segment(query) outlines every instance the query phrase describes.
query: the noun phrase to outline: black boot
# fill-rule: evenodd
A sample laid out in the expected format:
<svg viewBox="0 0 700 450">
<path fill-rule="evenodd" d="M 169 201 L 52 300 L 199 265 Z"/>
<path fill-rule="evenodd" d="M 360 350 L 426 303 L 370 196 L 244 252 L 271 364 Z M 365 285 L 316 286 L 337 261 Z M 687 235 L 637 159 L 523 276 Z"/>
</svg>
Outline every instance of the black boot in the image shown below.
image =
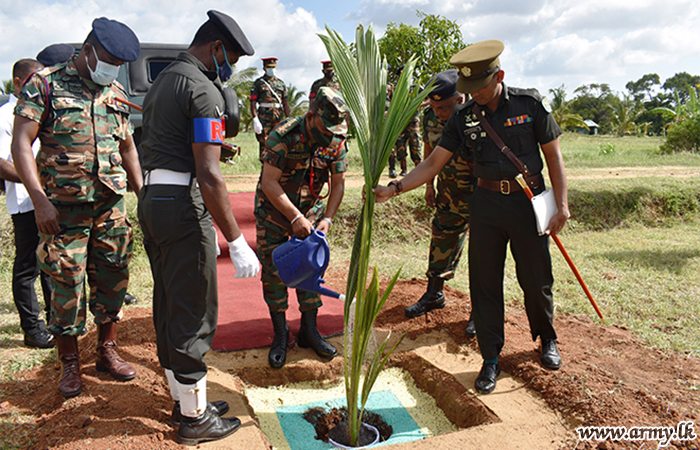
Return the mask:
<svg viewBox="0 0 700 450">
<path fill-rule="evenodd" d="M 271 367 L 277 369 L 282 367 L 286 361 L 286 352 L 289 340 L 289 329 L 284 311 L 276 312 L 270 310 L 270 314 L 272 319 L 274 332 L 274 337 L 268 357 L 268 362 Z"/>
<path fill-rule="evenodd" d="M 405 315 L 411 318 L 419 317 L 435 309 L 441 309 L 445 307 L 445 299 L 443 291 L 444 279 L 432 277 L 428 281 L 428 287 L 426 293 L 420 298 L 418 302 L 410 306 L 405 309 Z"/>
<path fill-rule="evenodd" d="M 400 176 L 406 176 L 407 172 L 407 163 L 405 159 L 400 161 L 400 165 L 401 169 Z"/>
<path fill-rule="evenodd" d="M 389 157 L 389 177 L 392 178 L 396 178 L 397 176 L 397 174 L 395 168 L 395 157 Z"/>
<path fill-rule="evenodd" d="M 474 321 L 472 315 L 470 315 L 466 328 L 465 332 L 465 336 L 470 339 L 475 337 L 476 335 L 476 331 Z"/>
<path fill-rule="evenodd" d="M 337 350 L 330 344 L 324 340 L 317 330 L 317 317 L 318 309 L 314 309 L 309 311 L 302 311 L 301 324 L 297 341 L 300 348 L 312 348 L 318 356 L 329 359 L 335 357 L 337 354 Z"/>
</svg>

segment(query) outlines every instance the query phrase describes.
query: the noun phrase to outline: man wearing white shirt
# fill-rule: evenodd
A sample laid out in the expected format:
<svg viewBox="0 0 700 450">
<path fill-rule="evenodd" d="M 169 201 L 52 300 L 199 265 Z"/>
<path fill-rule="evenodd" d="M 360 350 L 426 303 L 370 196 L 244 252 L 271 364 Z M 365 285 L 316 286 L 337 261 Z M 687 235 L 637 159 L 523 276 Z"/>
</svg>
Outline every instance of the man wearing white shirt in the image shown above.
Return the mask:
<svg viewBox="0 0 700 450">
<path fill-rule="evenodd" d="M 13 268 L 12 288 L 14 301 L 20 316 L 20 324 L 24 334 L 24 344 L 29 347 L 48 348 L 55 346 L 54 336 L 47 331 L 45 322 L 39 318 L 41 311 L 34 286 L 36 279 L 40 276 L 48 321 L 50 308 L 51 288 L 50 278 L 39 269 L 36 254 L 39 238 L 32 202 L 15 169 L 11 154 L 14 117 L 14 108 L 18 98 L 11 94 L 8 102 L 0 107 L 0 177 L 5 180 L 7 209 L 12 218 L 14 228 L 16 253 Z M 33 59 L 21 59 L 13 65 L 13 75 L 14 94 L 18 94 L 26 79 L 34 72 L 45 66 Z M 38 139 L 32 146 L 34 156 L 38 153 L 40 147 Z"/>
</svg>

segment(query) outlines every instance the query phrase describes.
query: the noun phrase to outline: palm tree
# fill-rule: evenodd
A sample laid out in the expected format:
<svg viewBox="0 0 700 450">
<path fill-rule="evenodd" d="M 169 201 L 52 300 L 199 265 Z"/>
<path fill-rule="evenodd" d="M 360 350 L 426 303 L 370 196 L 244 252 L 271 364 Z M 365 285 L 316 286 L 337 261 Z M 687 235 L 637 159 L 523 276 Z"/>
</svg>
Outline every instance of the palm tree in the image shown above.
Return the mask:
<svg viewBox="0 0 700 450">
<path fill-rule="evenodd" d="M 612 113 L 612 119 L 611 121 L 612 131 L 620 137 L 628 135 L 638 135 L 642 129 L 635 121 L 639 116 L 645 112 L 644 108 L 628 94 L 623 94 L 622 98 L 615 96 L 611 97 L 609 105 Z"/>
<path fill-rule="evenodd" d="M 224 84 L 227 87 L 233 88 L 236 92 L 240 103 L 239 112 L 241 127 L 247 131 L 252 123 L 252 118 L 250 112 L 250 103 L 249 96 L 253 81 L 258 77 L 258 70 L 252 66 L 237 72 L 235 65 L 232 77 Z"/>
<path fill-rule="evenodd" d="M 365 33 L 362 25 L 357 28 L 354 53 L 337 33 L 326 27 L 328 36 L 320 35 L 325 45 L 336 72 L 342 93 L 350 114 L 350 121 L 362 159 L 366 190 L 366 198 L 355 234 L 346 289 L 344 353 L 346 399 L 348 407 L 348 426 L 351 445 L 356 446 L 365 405 L 377 377 L 400 340 L 384 354 L 388 341 L 388 337 L 373 354 L 367 355 L 373 325 L 399 276 L 399 271 L 395 275 L 382 295 L 379 291 L 379 276 L 375 266 L 369 285 L 367 284 L 375 199 L 372 188 L 376 187 L 395 143 L 432 87 L 428 87 L 422 91 L 410 89 L 417 61 L 413 58 L 406 64 L 397 84 L 389 107 L 385 114 L 387 83 L 387 61 L 381 57 L 377 40 L 371 24 Z M 366 355 L 369 361 L 360 392 L 362 371 Z"/>
<path fill-rule="evenodd" d="M 297 90 L 297 88 L 291 84 L 287 84 L 287 99 L 289 104 L 290 110 L 290 116 L 294 117 L 302 115 L 306 113 L 309 107 L 308 99 L 305 92 Z"/>
<path fill-rule="evenodd" d="M 560 87 L 553 89 L 549 89 L 550 94 L 553 96 L 551 104 L 552 114 L 559 125 L 563 130 L 571 127 L 578 128 L 582 128 L 589 130 L 588 126 L 581 115 L 577 114 L 571 113 L 571 102 L 566 100 L 566 89 L 564 83 Z"/>
</svg>

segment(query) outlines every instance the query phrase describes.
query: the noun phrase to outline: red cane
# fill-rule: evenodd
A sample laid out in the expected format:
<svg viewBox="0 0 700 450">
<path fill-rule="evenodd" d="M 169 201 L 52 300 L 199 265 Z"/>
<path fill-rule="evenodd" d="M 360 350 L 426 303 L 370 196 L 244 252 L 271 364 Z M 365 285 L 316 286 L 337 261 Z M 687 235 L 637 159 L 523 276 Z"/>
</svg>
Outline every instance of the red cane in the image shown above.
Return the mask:
<svg viewBox="0 0 700 450">
<path fill-rule="evenodd" d="M 605 323 L 603 316 L 598 307 L 591 293 L 587 287 L 579 272 L 567 252 L 557 235 L 553 233 L 549 236 L 551 236 L 564 257 L 587 296 L 590 302 L 603 323 Z M 522 174 L 518 174 L 515 179 L 522 187 L 529 199 L 532 200 L 534 196 L 531 190 L 527 184 Z"/>
</svg>

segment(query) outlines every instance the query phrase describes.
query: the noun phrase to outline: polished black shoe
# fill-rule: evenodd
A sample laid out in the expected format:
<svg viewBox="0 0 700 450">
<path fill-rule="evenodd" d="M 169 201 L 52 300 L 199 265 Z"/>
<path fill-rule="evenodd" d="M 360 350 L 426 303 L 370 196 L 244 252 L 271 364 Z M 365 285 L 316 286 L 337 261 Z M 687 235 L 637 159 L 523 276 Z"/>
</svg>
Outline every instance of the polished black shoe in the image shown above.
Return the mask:
<svg viewBox="0 0 700 450">
<path fill-rule="evenodd" d="M 216 401 L 214 402 L 208 402 L 208 408 L 213 408 L 213 412 L 217 415 L 221 417 L 229 411 L 229 406 L 227 402 L 223 401 Z M 171 414 L 170 423 L 174 426 L 179 426 L 182 418 L 180 407 L 180 402 L 176 401 Z"/>
<path fill-rule="evenodd" d="M 240 428 L 242 422 L 237 418 L 222 418 L 218 416 L 214 408 L 208 406 L 203 415 L 197 418 L 193 418 L 182 416 L 176 439 L 177 442 L 184 445 L 193 446 L 197 445 L 203 442 L 208 442 L 215 441 L 226 438 L 235 432 Z"/>
<path fill-rule="evenodd" d="M 401 171 L 399 175 L 399 176 L 403 177 L 407 175 L 407 173 L 405 169 Z"/>
<path fill-rule="evenodd" d="M 49 332 L 44 329 L 32 334 L 24 334 L 24 345 L 28 347 L 35 348 L 43 348 L 41 349 L 51 348 L 55 347 L 56 344 L 54 336 Z"/>
<path fill-rule="evenodd" d="M 389 178 L 393 178 L 391 179 L 397 178 L 397 174 L 394 168 L 390 168 L 389 171 Z"/>
<path fill-rule="evenodd" d="M 541 361 L 544 367 L 549 369 L 556 370 L 560 368 L 562 364 L 562 360 L 558 351 L 556 341 L 555 339 L 542 339 L 542 352 Z"/>
<path fill-rule="evenodd" d="M 429 278 L 427 291 L 415 304 L 411 305 L 405 309 L 405 315 L 410 318 L 419 317 L 433 310 L 444 308 L 446 304 L 443 289 L 444 280 L 439 278 Z"/>
<path fill-rule="evenodd" d="M 498 364 L 488 363 L 484 363 L 478 376 L 475 381 L 475 388 L 477 392 L 485 394 L 491 393 L 496 387 L 496 380 L 501 372 L 500 366 Z"/>
<path fill-rule="evenodd" d="M 268 362 L 271 367 L 275 369 L 281 368 L 286 363 L 286 353 L 289 340 L 289 328 L 286 319 L 285 311 L 277 312 L 270 311 L 273 325 L 274 336 L 268 356 Z"/>
<path fill-rule="evenodd" d="M 465 336 L 470 339 L 476 337 L 476 331 L 473 319 L 470 317 L 467 324 L 465 332 Z"/>
<path fill-rule="evenodd" d="M 132 295 L 128 293 L 126 293 L 124 300 L 124 304 L 126 305 L 130 305 L 138 303 L 138 302 L 137 298 Z"/>
</svg>

